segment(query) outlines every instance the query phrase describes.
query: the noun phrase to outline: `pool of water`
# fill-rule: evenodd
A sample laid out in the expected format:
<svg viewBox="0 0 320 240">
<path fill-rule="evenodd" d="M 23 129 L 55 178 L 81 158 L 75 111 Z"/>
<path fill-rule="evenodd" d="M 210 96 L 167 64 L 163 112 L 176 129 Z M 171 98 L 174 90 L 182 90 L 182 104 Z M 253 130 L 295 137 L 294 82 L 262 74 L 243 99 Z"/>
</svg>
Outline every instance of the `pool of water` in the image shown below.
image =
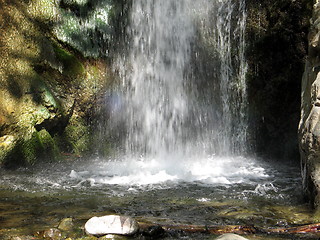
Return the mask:
<svg viewBox="0 0 320 240">
<path fill-rule="evenodd" d="M 241 158 L 233 159 L 220 159 L 210 158 L 194 162 L 188 161 L 172 165 L 168 164 L 161 164 L 157 161 L 141 159 L 134 161 L 120 161 L 96 159 L 90 160 L 81 160 L 59 163 L 43 164 L 32 167 L 13 170 L 0 170 L 0 235 L 17 234 L 31 235 L 38 231 L 57 226 L 60 220 L 67 217 L 73 217 L 80 227 L 92 216 L 101 216 L 107 214 L 118 214 L 131 216 L 140 221 L 157 224 L 227 225 L 252 225 L 262 228 L 284 227 L 308 224 L 313 223 L 312 210 L 303 202 L 299 169 L 295 166 L 276 164 L 258 160 Z M 186 235 L 182 234 L 173 236 L 167 239 L 209 239 L 208 235 Z M 318 239 L 320 236 L 299 236 L 281 237 L 281 239 Z M 255 236 L 255 239 L 277 239 L 273 236 Z"/>
</svg>

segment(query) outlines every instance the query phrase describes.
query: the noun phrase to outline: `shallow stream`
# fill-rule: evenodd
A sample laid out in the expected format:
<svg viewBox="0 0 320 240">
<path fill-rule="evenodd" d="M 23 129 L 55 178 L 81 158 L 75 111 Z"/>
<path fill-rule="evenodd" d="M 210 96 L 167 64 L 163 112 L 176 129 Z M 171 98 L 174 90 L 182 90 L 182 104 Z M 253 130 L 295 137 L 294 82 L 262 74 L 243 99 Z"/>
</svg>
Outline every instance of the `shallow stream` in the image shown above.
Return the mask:
<svg viewBox="0 0 320 240">
<path fill-rule="evenodd" d="M 36 232 L 57 226 L 63 218 L 72 217 L 81 230 L 86 220 L 93 216 L 100 216 L 108 214 L 120 214 L 134 217 L 139 221 L 158 224 L 227 225 L 252 225 L 263 228 L 286 227 L 309 224 L 314 222 L 310 208 L 302 201 L 301 182 L 298 166 L 281 165 L 257 160 L 241 158 L 229 160 L 223 159 L 208 158 L 197 162 L 198 165 L 184 163 L 179 166 L 156 166 L 152 161 L 147 162 L 142 159 L 130 163 L 126 162 L 96 159 L 88 161 L 80 160 L 61 163 L 37 165 L 31 168 L 23 168 L 16 170 L 0 170 L 0 236 L 4 239 L 9 236 L 22 235 L 32 235 Z M 249 239 L 318 239 L 320 236 L 310 235 L 285 236 L 249 235 Z M 210 235 L 177 233 L 165 239 L 213 239 Z M 136 170 L 129 165 L 137 166 Z"/>
</svg>

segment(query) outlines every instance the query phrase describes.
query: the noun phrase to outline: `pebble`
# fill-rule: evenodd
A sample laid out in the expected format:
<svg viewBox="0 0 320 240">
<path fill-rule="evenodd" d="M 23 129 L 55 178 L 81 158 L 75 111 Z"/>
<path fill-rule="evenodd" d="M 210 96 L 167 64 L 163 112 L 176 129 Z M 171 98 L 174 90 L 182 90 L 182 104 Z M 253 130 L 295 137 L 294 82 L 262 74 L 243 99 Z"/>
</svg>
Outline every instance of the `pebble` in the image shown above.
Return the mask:
<svg viewBox="0 0 320 240">
<path fill-rule="evenodd" d="M 93 217 L 86 222 L 85 226 L 85 230 L 87 234 L 97 236 L 101 236 L 109 234 L 128 235 L 132 235 L 136 233 L 139 229 L 139 225 L 138 225 L 137 221 L 130 217 L 114 215 L 106 215 L 108 216 L 97 217 Z"/>
<path fill-rule="evenodd" d="M 69 231 L 73 230 L 74 226 L 73 219 L 71 218 L 64 218 L 64 220 L 63 218 L 59 224 L 58 229 L 62 230 L 63 231 Z"/>
<path fill-rule="evenodd" d="M 248 239 L 236 234 L 228 233 L 229 234 L 224 234 L 220 236 L 217 238 L 215 239 L 218 240 L 248 240 Z"/>
</svg>

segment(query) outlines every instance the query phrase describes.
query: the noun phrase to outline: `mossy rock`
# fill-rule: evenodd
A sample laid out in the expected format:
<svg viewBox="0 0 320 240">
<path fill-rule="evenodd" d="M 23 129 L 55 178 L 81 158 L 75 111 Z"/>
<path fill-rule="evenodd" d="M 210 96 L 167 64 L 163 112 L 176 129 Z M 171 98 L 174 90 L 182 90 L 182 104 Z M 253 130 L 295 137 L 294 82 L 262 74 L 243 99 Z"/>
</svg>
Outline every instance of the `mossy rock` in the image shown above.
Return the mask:
<svg viewBox="0 0 320 240">
<path fill-rule="evenodd" d="M 95 240 L 99 239 L 93 236 L 83 236 L 85 237 L 77 238 L 75 239 L 77 240 Z"/>
<path fill-rule="evenodd" d="M 62 64 L 62 74 L 63 74 L 71 78 L 76 78 L 84 74 L 85 73 L 85 69 L 81 62 L 72 54 L 66 50 L 61 48 L 58 45 L 54 45 L 54 51 L 56 55 L 57 60 Z"/>
<path fill-rule="evenodd" d="M 45 161 L 58 161 L 60 158 L 60 152 L 55 142 L 49 133 L 44 129 L 38 132 L 34 131 L 31 135 L 25 136 L 20 136 L 15 138 L 12 142 L 12 146 L 8 146 L 7 151 L 2 152 L 0 161 L 7 167 L 15 167 L 21 165 L 32 165 L 40 160 Z M 0 146 L 5 145 L 3 142 Z"/>
<path fill-rule="evenodd" d="M 91 139 L 91 137 L 92 139 L 90 126 L 89 126 L 85 123 L 83 119 L 79 118 L 72 118 L 69 123 L 64 130 L 64 131 L 61 135 L 57 135 L 55 136 L 55 140 L 63 151 L 65 151 L 69 153 L 72 153 L 77 156 L 81 156 L 85 154 L 90 152 L 92 148 Z"/>
<path fill-rule="evenodd" d="M 58 8 L 57 10 L 57 5 L 54 0 L 32 0 L 34 1 L 30 1 L 28 9 L 31 16 L 38 19 L 38 21 L 44 22 L 45 23 L 56 22 L 57 18 L 57 14 Z"/>
<path fill-rule="evenodd" d="M 24 141 L 20 146 L 22 155 L 23 162 L 27 163 L 28 164 L 34 164 L 41 155 L 40 153 L 44 152 L 43 151 L 42 145 L 38 134 L 37 132 L 34 132 L 30 138 L 30 139 Z"/>
<path fill-rule="evenodd" d="M 0 138 L 0 165 L 5 162 L 5 161 L 13 150 L 14 150 L 17 144 L 17 139 L 15 136 L 9 135 L 7 135 Z"/>
<path fill-rule="evenodd" d="M 74 152 L 77 154 L 81 154 L 89 150 L 90 148 L 89 143 L 90 145 L 90 138 L 88 134 L 89 128 L 81 122 L 77 122 L 67 126 L 65 130 L 69 140 L 73 147 Z"/>
<path fill-rule="evenodd" d="M 59 108 L 62 106 L 61 105 L 54 96 L 54 95 L 50 89 L 44 81 L 39 75 L 36 75 L 32 80 L 31 84 L 30 85 L 30 89 L 29 93 L 32 94 L 32 98 L 35 103 L 42 104 L 48 108 L 52 108 L 49 110 L 53 110 L 53 108 Z"/>
<path fill-rule="evenodd" d="M 24 142 L 21 146 L 21 150 L 23 157 L 25 163 L 30 164 L 34 164 L 40 159 L 48 161 L 56 161 L 60 159 L 60 153 L 58 148 L 50 134 L 44 129 L 38 132 L 36 131 L 32 134 L 31 138 Z"/>
<path fill-rule="evenodd" d="M 56 161 L 58 161 L 61 157 L 60 151 L 56 143 L 50 134 L 44 129 L 39 132 L 38 133 L 39 139 L 42 147 L 43 153 L 49 157 L 49 160 Z"/>
</svg>

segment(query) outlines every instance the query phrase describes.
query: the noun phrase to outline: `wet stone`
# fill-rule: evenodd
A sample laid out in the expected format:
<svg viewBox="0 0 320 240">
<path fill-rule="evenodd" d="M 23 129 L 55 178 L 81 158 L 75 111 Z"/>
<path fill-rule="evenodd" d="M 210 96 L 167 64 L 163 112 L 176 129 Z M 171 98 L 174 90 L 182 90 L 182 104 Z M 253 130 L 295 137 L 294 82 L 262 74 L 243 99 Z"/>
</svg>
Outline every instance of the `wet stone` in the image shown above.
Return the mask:
<svg viewBox="0 0 320 240">
<path fill-rule="evenodd" d="M 112 215 L 107 215 L 109 216 L 97 217 L 93 217 L 86 222 L 85 226 L 85 230 L 87 234 L 97 236 L 101 236 L 109 234 L 128 235 L 132 235 L 136 233 L 139 229 L 139 226 L 137 222 L 133 218 L 124 216 Z"/>
<path fill-rule="evenodd" d="M 32 240 L 36 239 L 32 236 L 14 236 L 9 239 L 11 240 Z"/>
<path fill-rule="evenodd" d="M 220 236 L 217 238 L 215 239 L 218 240 L 248 240 L 248 239 L 236 234 L 228 233 L 229 234 L 224 234 Z"/>
<path fill-rule="evenodd" d="M 62 239 L 62 234 L 60 230 L 55 228 L 51 228 L 49 229 L 44 231 L 37 234 L 37 236 L 43 238 L 53 240 L 58 240 Z"/>
<path fill-rule="evenodd" d="M 73 219 L 71 218 L 64 218 L 64 220 L 63 218 L 59 224 L 58 229 L 62 230 L 63 231 L 69 231 L 73 230 L 74 226 Z"/>
<path fill-rule="evenodd" d="M 124 236 L 120 235 L 109 234 L 107 235 L 106 235 L 102 237 L 98 238 L 98 240 L 127 240 L 128 238 Z"/>
</svg>

